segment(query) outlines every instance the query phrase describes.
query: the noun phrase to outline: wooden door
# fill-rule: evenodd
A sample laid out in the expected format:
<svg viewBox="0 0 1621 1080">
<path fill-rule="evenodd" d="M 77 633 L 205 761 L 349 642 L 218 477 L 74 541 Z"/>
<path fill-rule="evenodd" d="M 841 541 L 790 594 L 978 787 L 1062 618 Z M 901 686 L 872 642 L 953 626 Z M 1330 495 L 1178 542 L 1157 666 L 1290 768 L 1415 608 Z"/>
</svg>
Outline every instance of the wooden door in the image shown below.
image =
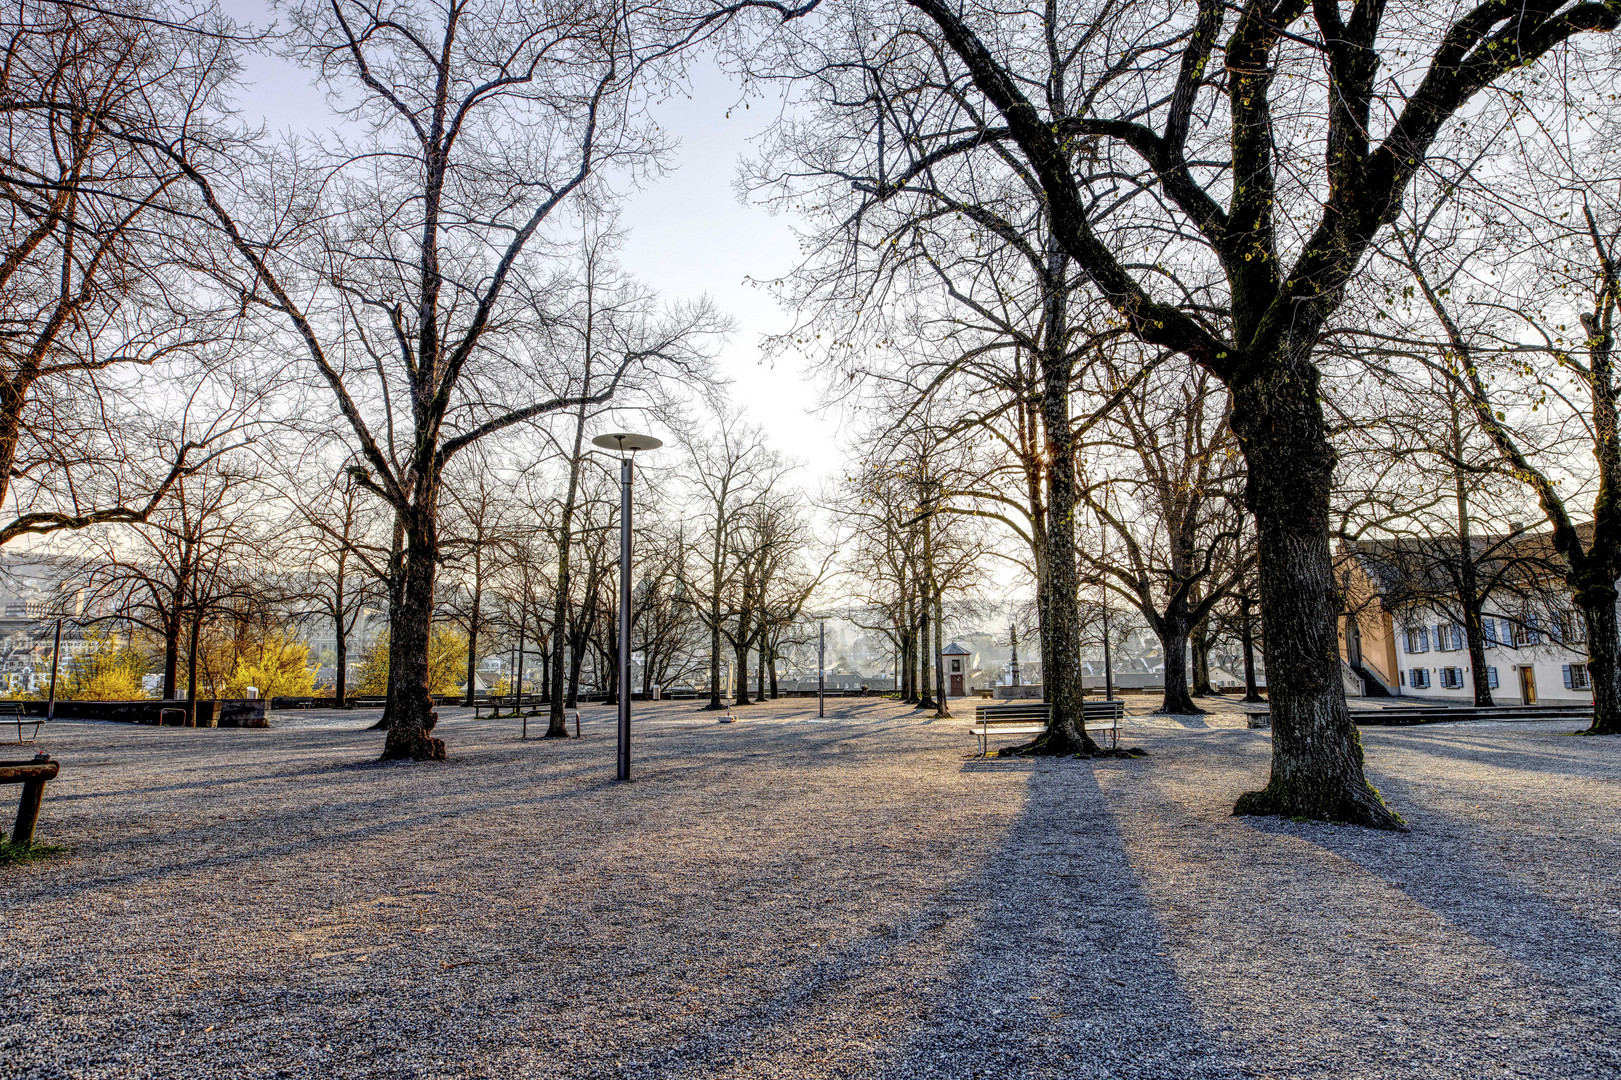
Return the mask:
<svg viewBox="0 0 1621 1080">
<path fill-rule="evenodd" d="M 1526 705 L 1533 705 L 1537 703 L 1537 693 L 1533 668 L 1529 666 L 1519 667 L 1519 674 L 1522 703 Z"/>
<path fill-rule="evenodd" d="M 949 694 L 953 697 L 964 697 L 964 683 L 962 674 L 952 674 L 950 677 L 950 689 Z"/>
</svg>

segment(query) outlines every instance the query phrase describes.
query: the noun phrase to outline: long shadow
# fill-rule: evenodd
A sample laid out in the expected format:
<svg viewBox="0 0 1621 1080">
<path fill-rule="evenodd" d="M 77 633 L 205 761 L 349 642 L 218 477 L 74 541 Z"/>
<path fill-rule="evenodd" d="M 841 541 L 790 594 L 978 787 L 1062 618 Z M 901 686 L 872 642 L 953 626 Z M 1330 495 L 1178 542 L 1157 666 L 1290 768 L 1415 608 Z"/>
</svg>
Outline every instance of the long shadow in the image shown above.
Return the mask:
<svg viewBox="0 0 1621 1080">
<path fill-rule="evenodd" d="M 1582 915 L 1536 892 L 1528 881 L 1515 875 L 1502 861 L 1482 857 L 1480 828 L 1434 804 L 1417 785 L 1392 778 L 1380 778 L 1378 783 L 1405 806 L 1422 843 L 1379 846 L 1364 844 L 1354 830 L 1314 830 L 1310 841 L 1391 884 L 1425 908 L 1551 982 L 1573 990 L 1581 986 L 1611 1022 L 1621 1024 L 1621 975 L 1613 960 L 1621 951 L 1621 928 Z M 1609 849 L 1598 853 L 1567 846 L 1559 858 L 1601 869 L 1621 861 L 1621 846 L 1614 836 L 1593 838 L 1589 846 Z M 1621 1045 L 1611 1047 L 1621 1076 Z"/>
<path fill-rule="evenodd" d="M 1602 750 L 1589 741 L 1566 738 L 1566 731 L 1535 732 L 1531 735 L 1561 740 L 1557 750 L 1529 750 L 1522 747 L 1499 749 L 1485 742 L 1486 734 L 1468 735 L 1456 728 L 1420 730 L 1404 729 L 1379 729 L 1383 738 L 1405 749 L 1438 757 L 1487 765 L 1498 768 L 1566 774 L 1572 763 L 1583 758 L 1581 751 L 1588 748 Z"/>
<path fill-rule="evenodd" d="M 125 872 L 78 879 L 68 883 L 40 882 L 39 889 L 15 895 L 25 899 L 65 898 L 114 886 L 186 875 L 238 863 L 314 853 L 359 839 L 505 810 L 567 803 L 614 787 L 611 757 L 546 760 L 542 776 L 523 768 L 500 779 L 479 781 L 478 800 L 410 812 L 412 804 L 435 803 L 442 795 L 437 785 L 403 794 L 388 790 L 363 798 L 333 798 L 335 791 L 323 791 L 323 812 L 335 818 L 372 819 L 367 824 L 314 836 L 298 835 L 308 829 L 307 808 L 295 806 L 259 809 L 245 848 L 181 859 Z M 351 776 L 362 780 L 381 772 L 414 766 L 369 760 L 357 762 L 317 762 L 304 767 L 254 771 L 245 775 L 234 766 L 221 778 L 50 796 L 50 802 L 69 803 L 203 791 L 223 791 L 249 784 Z M 751 761 L 768 760 L 780 751 L 774 740 L 746 745 L 709 745 L 677 762 L 659 756 L 633 763 L 633 782 L 652 784 L 696 771 L 747 767 Z M 192 851 L 220 837 L 221 822 L 172 825 L 101 844 L 77 845 L 83 855 L 151 849 L 179 852 Z M 913 726 L 909 719 L 887 719 L 855 729 L 792 728 L 793 741 L 822 749 L 848 763 L 882 753 L 878 748 L 840 751 L 830 747 L 876 738 L 897 726 Z M 488 769 L 510 761 L 518 747 L 486 747 L 449 763 L 428 766 L 436 780 L 452 768 Z M 570 785 L 560 793 L 504 795 L 562 781 Z M 297 836 L 267 844 L 259 840 L 260 835 Z M 680 732 L 669 732 L 656 737 L 678 739 Z M 785 728 L 766 729 L 781 739 Z M 497 754 L 508 758 L 507 762 L 488 760 Z M 319 752 L 319 745 L 299 749 Z"/>
<path fill-rule="evenodd" d="M 1537 875 L 1566 874 L 1561 893 L 1583 895 L 1605 908 L 1602 892 L 1613 886 L 1612 870 L 1621 860 L 1616 834 L 1554 838 L 1559 850 L 1542 851 L 1533 840 L 1517 835 L 1512 822 L 1493 825 L 1463 818 L 1426 793 L 1426 782 L 1375 774 L 1373 780 L 1407 815 L 1415 831 L 1401 843 L 1372 843 L 1357 829 L 1314 828 L 1297 836 L 1361 868 L 1465 935 L 1510 961 L 1478 970 L 1475 1006 L 1492 1005 L 1499 992 L 1524 995 L 1543 1017 L 1513 1016 L 1524 1030 L 1536 1030 L 1542 1038 L 1536 1046 L 1503 1044 L 1504 1051 L 1537 1059 L 1520 1063 L 1519 1069 L 1558 1069 L 1534 1075 L 1621 1077 L 1621 1041 L 1613 1036 L 1621 1026 L 1621 973 L 1614 961 L 1621 952 L 1621 933 L 1613 922 L 1585 915 L 1537 891 Z M 1467 758 L 1471 755 L 1427 746 L 1409 747 L 1448 759 Z M 1250 826 L 1265 831 L 1288 829 L 1284 823 L 1255 818 Z M 1495 1025 L 1489 1009 L 1476 1023 L 1488 1033 Z M 1547 806 L 1556 813 L 1575 808 L 1550 798 Z M 1513 862 L 1488 850 L 1517 848 Z M 1555 771 L 1542 762 L 1526 766 L 1539 774 Z M 1594 806 L 1588 816 L 1601 821 L 1607 806 Z M 1507 767 L 1496 754 L 1488 756 L 1493 766 Z M 1585 883 L 1571 877 L 1585 872 L 1592 880 Z"/>
<path fill-rule="evenodd" d="M 702 1077 L 726 1071 L 738 1062 L 794 1067 L 808 1046 L 821 1050 L 818 1075 L 962 1077 L 1108 1075 L 1122 1069 L 1133 1076 L 1189 1078 L 1233 1076 L 1229 1054 L 1217 1037 L 1205 1031 L 1167 956 L 1168 949 L 1091 768 L 1077 761 L 1026 770 L 1027 800 L 1012 824 L 986 823 L 1004 831 L 975 873 L 929 898 L 904 918 L 865 933 L 802 968 L 777 992 L 704 1032 L 643 1060 L 625 1076 Z M 834 1048 L 854 1045 L 853 1060 L 835 1060 Z"/>
</svg>

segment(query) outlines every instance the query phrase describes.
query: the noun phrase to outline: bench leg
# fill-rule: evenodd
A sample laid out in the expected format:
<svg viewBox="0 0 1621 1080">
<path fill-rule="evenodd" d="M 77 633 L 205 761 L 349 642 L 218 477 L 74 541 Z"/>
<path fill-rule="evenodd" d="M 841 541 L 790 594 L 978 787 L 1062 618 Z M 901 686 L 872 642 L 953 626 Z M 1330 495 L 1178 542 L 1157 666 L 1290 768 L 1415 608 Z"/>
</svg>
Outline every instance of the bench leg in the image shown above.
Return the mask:
<svg viewBox="0 0 1621 1080">
<path fill-rule="evenodd" d="M 16 820 L 10 838 L 12 845 L 27 846 L 32 844 L 41 804 L 45 780 L 37 779 L 23 782 Z"/>
</svg>

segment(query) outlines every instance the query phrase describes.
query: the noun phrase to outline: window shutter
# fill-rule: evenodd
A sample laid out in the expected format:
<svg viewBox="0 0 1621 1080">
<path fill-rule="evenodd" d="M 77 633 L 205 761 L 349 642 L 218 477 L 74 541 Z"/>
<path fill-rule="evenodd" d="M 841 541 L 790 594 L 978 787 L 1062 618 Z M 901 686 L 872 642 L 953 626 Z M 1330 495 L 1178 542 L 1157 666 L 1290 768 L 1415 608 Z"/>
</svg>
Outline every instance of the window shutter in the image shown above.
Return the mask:
<svg viewBox="0 0 1621 1080">
<path fill-rule="evenodd" d="M 1419 647 L 1417 651 L 1422 653 L 1429 651 L 1429 646 L 1428 631 L 1427 627 L 1421 627 L 1417 630 Z"/>
<path fill-rule="evenodd" d="M 1495 689 L 1499 687 L 1498 669 L 1494 666 L 1487 668 L 1487 682 L 1488 688 Z"/>
<path fill-rule="evenodd" d="M 1565 688 L 1573 688 L 1571 665 L 1567 664 L 1563 666 L 1563 680 Z"/>
</svg>

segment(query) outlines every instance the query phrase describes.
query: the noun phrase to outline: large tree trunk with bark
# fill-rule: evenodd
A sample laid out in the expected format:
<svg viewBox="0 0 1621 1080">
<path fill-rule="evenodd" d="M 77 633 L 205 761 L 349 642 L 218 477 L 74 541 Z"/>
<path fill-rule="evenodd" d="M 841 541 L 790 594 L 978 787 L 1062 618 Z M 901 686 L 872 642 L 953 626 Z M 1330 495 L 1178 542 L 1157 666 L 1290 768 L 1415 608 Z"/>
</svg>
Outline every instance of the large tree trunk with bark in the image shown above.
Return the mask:
<svg viewBox="0 0 1621 1080">
<path fill-rule="evenodd" d="M 438 554 L 436 524 L 431 495 L 423 500 L 430 509 L 416 508 L 407 524 L 403 584 L 397 617 L 391 625 L 390 649 L 391 711 L 383 755 L 383 759 L 442 760 L 447 756 L 443 740 L 429 735 L 437 721 L 429 690 L 429 649 Z"/>
<path fill-rule="evenodd" d="M 1595 583 L 1579 591 L 1575 598 L 1587 625 L 1589 674 L 1594 700 L 1594 719 L 1586 734 L 1621 734 L 1621 634 L 1618 630 L 1617 593 L 1614 585 Z"/>
<path fill-rule="evenodd" d="M 1201 714 L 1205 712 L 1195 704 L 1189 691 L 1188 666 L 1190 623 L 1185 596 L 1178 593 L 1167 606 L 1167 610 L 1157 622 L 1162 647 L 1164 674 L 1164 688 L 1162 704 L 1157 712 L 1164 714 Z"/>
<path fill-rule="evenodd" d="M 1041 644 L 1045 698 L 1052 708 L 1047 731 L 1027 747 L 1030 753 L 1095 755 L 1102 750 L 1084 729 L 1084 686 L 1081 668 L 1081 628 L 1075 526 L 1076 493 L 1073 438 L 1070 422 L 1069 397 L 1074 365 L 1068 354 L 1069 342 L 1058 335 L 1041 358 L 1043 377 L 1042 416 L 1048 462 L 1043 571 Z M 1048 333 L 1064 324 L 1062 287 L 1048 288 Z"/>
<path fill-rule="evenodd" d="M 1244 450 L 1248 471 L 1245 498 L 1257 524 L 1258 577 L 1267 657 L 1273 754 L 1269 785 L 1239 798 L 1234 813 L 1297 816 L 1394 829 L 1406 827 L 1366 780 L 1360 740 L 1347 708 L 1339 666 L 1336 595 L 1329 540 L 1329 504 L 1335 455 L 1329 442 L 1318 397 L 1318 377 L 1308 361 L 1309 342 L 1294 363 L 1256 363 L 1260 376 L 1235 382 L 1232 426 Z"/>
</svg>

